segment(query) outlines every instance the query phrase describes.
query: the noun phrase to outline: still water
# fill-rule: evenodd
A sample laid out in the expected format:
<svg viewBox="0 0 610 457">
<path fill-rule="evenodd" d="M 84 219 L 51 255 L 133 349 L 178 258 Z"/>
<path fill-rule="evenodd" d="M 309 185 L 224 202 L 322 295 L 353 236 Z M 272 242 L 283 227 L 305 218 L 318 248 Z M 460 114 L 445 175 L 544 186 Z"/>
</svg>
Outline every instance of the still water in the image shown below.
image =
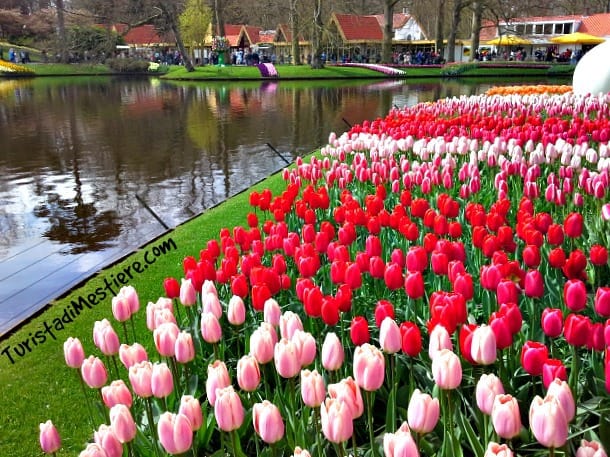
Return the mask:
<svg viewBox="0 0 610 457">
<path fill-rule="evenodd" d="M 284 167 L 285 163 L 326 143 L 330 131 L 341 133 L 351 124 L 385 115 L 393 105 L 400 107 L 446 97 L 481 93 L 497 83 L 379 81 L 211 83 L 173 83 L 152 79 L 74 78 L 70 79 L 38 78 L 30 80 L 0 80 L 0 336 L 79 282 L 165 231 L 164 224 L 172 228 Z M 162 224 L 143 206 L 147 205 L 162 218 Z"/>
</svg>

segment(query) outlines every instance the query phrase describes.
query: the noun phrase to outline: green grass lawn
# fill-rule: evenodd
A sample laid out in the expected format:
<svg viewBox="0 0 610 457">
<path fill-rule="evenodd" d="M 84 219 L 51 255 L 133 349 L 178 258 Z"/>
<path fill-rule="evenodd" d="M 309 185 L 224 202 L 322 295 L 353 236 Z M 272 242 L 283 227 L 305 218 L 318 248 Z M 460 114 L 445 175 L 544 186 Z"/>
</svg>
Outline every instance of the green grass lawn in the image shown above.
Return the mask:
<svg viewBox="0 0 610 457">
<path fill-rule="evenodd" d="M 128 282 L 138 290 L 141 306 L 136 322 L 138 341 L 148 346 L 150 356 L 154 359 L 156 353 L 150 332 L 146 328 L 146 304 L 164 295 L 163 280 L 166 276 L 182 277 L 182 259 L 187 255 L 197 256 L 209 238 L 218 238 L 220 228 L 247 224 L 245 218 L 249 192 L 244 192 L 182 225 L 122 260 L 112 267 L 104 270 L 65 297 L 55 301 L 51 306 L 9 337 L 0 341 L 0 408 L 3 418 L 0 422 L 0 456 L 27 457 L 42 455 L 38 442 L 38 423 L 51 419 L 57 427 L 63 439 L 63 448 L 59 456 L 77 456 L 94 433 L 87 423 L 87 410 L 76 372 L 65 365 L 63 354 L 63 342 L 71 336 L 80 338 L 87 354 L 101 355 L 92 343 L 92 329 L 95 321 L 108 317 L 121 337 L 123 328 L 112 318 L 110 296 L 89 308 L 85 306 L 72 323 L 60 323 L 66 309 L 72 309 L 71 301 L 86 300 L 99 287 L 104 287 L 104 280 L 111 282 L 129 267 L 133 270 L 134 261 L 142 263 L 145 253 L 171 239 L 176 248 L 161 256 L 140 274 L 133 273 L 134 279 Z M 285 187 L 281 176 L 277 174 L 256 185 L 253 189 L 270 188 L 275 193 Z M 88 389 L 89 398 L 97 398 L 98 393 Z M 52 329 L 45 333 L 45 323 Z"/>
</svg>

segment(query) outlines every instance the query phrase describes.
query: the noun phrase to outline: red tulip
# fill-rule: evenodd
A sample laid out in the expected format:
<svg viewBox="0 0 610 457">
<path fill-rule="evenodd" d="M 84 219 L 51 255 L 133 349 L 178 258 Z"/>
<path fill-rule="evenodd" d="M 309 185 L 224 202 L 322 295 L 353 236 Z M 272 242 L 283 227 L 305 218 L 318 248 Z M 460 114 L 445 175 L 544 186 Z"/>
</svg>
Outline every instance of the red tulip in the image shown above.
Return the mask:
<svg viewBox="0 0 610 457">
<path fill-rule="evenodd" d="M 411 271 L 406 274 L 404 285 L 405 291 L 408 297 L 412 299 L 418 299 L 424 296 L 425 292 L 425 286 L 423 276 L 420 271 Z"/>
<path fill-rule="evenodd" d="M 592 264 L 596 266 L 602 266 L 608 264 L 608 252 L 606 247 L 596 244 L 591 246 L 589 253 L 589 257 Z"/>
<path fill-rule="evenodd" d="M 522 255 L 523 261 L 526 266 L 530 268 L 536 268 L 540 265 L 541 259 L 540 251 L 538 246 L 532 245 L 527 245 L 523 250 Z"/>
<path fill-rule="evenodd" d="M 446 275 L 448 272 L 448 265 L 449 259 L 447 255 L 442 252 L 435 251 L 432 252 L 430 261 L 432 268 L 433 272 L 437 275 Z"/>
<path fill-rule="evenodd" d="M 586 346 L 591 330 L 591 320 L 586 316 L 578 314 L 569 314 L 566 318 L 564 324 L 564 335 L 568 344 L 578 347 Z"/>
<path fill-rule="evenodd" d="M 543 372 L 543 364 L 548 360 L 548 348 L 544 344 L 533 341 L 526 341 L 522 348 L 521 357 L 521 365 L 527 373 L 533 376 L 540 376 Z"/>
<path fill-rule="evenodd" d="M 583 215 L 576 212 L 572 212 L 565 218 L 563 226 L 566 235 L 571 238 L 577 238 L 581 236 L 583 231 L 584 221 Z"/>
<path fill-rule="evenodd" d="M 395 317 L 393 304 L 387 300 L 379 300 L 376 305 L 374 312 L 375 324 L 378 328 L 381 327 L 381 324 L 386 317 L 390 317 L 392 320 Z"/>
<path fill-rule="evenodd" d="M 511 302 L 501 304 L 498 311 L 499 315 L 504 316 L 507 324 L 512 335 L 515 335 L 521 331 L 523 320 L 520 308 L 516 303 L 509 303 Z"/>
<path fill-rule="evenodd" d="M 401 333 L 402 343 L 402 351 L 411 357 L 416 357 L 421 352 L 422 348 L 422 339 L 421 332 L 418 326 L 413 322 L 406 321 L 402 323 L 399 328 Z"/>
<path fill-rule="evenodd" d="M 345 273 L 345 283 L 353 290 L 358 290 L 362 285 L 362 276 L 361 271 L 357 263 L 349 263 L 346 268 Z"/>
<path fill-rule="evenodd" d="M 406 255 L 406 265 L 407 271 L 412 272 L 416 271 L 423 272 L 427 268 L 428 262 L 428 257 L 425 249 L 420 246 L 414 246 L 410 247 Z"/>
<path fill-rule="evenodd" d="M 362 316 L 357 316 L 353 318 L 350 327 L 350 337 L 354 345 L 358 346 L 363 344 L 369 342 L 370 336 L 367 320 Z"/>
<path fill-rule="evenodd" d="M 513 344 L 513 336 L 518 332 L 512 332 L 510 324 L 510 318 L 505 313 L 498 311 L 499 312 L 494 312 L 490 315 L 489 324 L 495 336 L 497 348 L 499 351 L 507 348 Z"/>
<path fill-rule="evenodd" d="M 164 288 L 166 297 L 173 299 L 175 298 L 179 298 L 180 294 L 180 284 L 177 279 L 172 277 L 169 277 L 164 279 Z"/>
<path fill-rule="evenodd" d="M 385 283 L 389 290 L 396 290 L 404 286 L 404 281 L 402 271 L 402 269 L 398 264 L 388 263 L 385 268 L 384 275 L 384 279 Z"/>
<path fill-rule="evenodd" d="M 474 331 L 478 326 L 474 323 L 470 324 L 465 324 L 460 327 L 459 336 L 459 341 L 460 353 L 463 358 L 468 362 L 473 365 L 476 363 L 471 354 L 472 338 Z"/>
<path fill-rule="evenodd" d="M 562 244 L 564 240 L 564 233 L 563 226 L 559 224 L 553 224 L 549 226 L 546 235 L 548 243 L 553 246 L 558 246 Z"/>
<path fill-rule="evenodd" d="M 584 282 L 578 279 L 570 279 L 564 284 L 563 293 L 564 302 L 569 309 L 576 312 L 580 312 L 586 307 L 587 299 L 587 295 L 586 286 Z"/>
<path fill-rule="evenodd" d="M 550 251 L 548 255 L 549 264 L 554 268 L 563 268 L 566 262 L 566 256 L 564 251 L 561 246 Z"/>
<path fill-rule="evenodd" d="M 545 388 L 548 388 L 551 383 L 557 378 L 561 380 L 567 380 L 567 375 L 566 368 L 561 360 L 557 359 L 547 359 L 542 365 L 542 372 L 543 384 Z"/>
<path fill-rule="evenodd" d="M 499 282 L 496 291 L 498 305 L 505 303 L 519 303 L 519 298 L 520 292 L 518 287 L 512 280 L 504 279 Z"/>
</svg>

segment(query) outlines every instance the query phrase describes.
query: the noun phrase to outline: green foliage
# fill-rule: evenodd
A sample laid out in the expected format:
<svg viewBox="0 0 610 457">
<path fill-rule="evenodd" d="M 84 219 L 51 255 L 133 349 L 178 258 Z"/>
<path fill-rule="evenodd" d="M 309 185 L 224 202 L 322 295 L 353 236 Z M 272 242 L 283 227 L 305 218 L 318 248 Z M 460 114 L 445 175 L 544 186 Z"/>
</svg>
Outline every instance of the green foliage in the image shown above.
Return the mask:
<svg viewBox="0 0 610 457">
<path fill-rule="evenodd" d="M 456 76 L 466 72 L 478 68 L 478 63 L 466 63 L 464 64 L 453 64 L 445 66 L 441 70 L 441 76 Z"/>
<path fill-rule="evenodd" d="M 552 65 L 547 71 L 548 74 L 552 76 L 565 76 L 572 75 L 574 71 L 575 67 L 575 65 L 569 64 L 561 64 L 559 65 Z"/>
<path fill-rule="evenodd" d="M 139 59 L 123 58 L 106 59 L 106 63 L 112 70 L 123 73 L 132 73 L 147 72 L 149 67 L 149 61 Z"/>
<path fill-rule="evenodd" d="M 100 27 L 75 26 L 68 30 L 68 48 L 70 52 L 83 56 L 87 54 L 91 56 L 103 56 L 109 51 L 113 50 L 117 44 L 120 44 L 120 37 L 114 32 L 109 32 Z"/>
<path fill-rule="evenodd" d="M 205 39 L 212 17 L 212 12 L 204 0 L 187 0 L 186 6 L 184 11 L 179 18 L 179 26 L 183 40 L 186 45 L 197 44 L 202 45 Z"/>
</svg>

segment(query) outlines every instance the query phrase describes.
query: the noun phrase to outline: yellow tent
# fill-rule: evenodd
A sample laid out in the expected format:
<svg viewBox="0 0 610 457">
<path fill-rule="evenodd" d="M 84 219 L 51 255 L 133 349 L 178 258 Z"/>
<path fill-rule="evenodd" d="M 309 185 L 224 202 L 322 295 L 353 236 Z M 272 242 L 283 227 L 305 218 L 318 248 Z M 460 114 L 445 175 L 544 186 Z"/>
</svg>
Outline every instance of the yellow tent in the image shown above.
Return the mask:
<svg viewBox="0 0 610 457">
<path fill-rule="evenodd" d="M 584 33 L 578 32 L 568 34 L 555 37 L 550 40 L 551 42 L 559 44 L 585 44 L 589 45 L 598 44 L 604 42 L 605 40 L 604 38 Z"/>
<path fill-rule="evenodd" d="M 529 40 L 515 35 L 502 35 L 486 42 L 485 44 L 489 45 L 502 46 L 511 46 L 526 45 L 530 45 L 533 43 Z"/>
</svg>

